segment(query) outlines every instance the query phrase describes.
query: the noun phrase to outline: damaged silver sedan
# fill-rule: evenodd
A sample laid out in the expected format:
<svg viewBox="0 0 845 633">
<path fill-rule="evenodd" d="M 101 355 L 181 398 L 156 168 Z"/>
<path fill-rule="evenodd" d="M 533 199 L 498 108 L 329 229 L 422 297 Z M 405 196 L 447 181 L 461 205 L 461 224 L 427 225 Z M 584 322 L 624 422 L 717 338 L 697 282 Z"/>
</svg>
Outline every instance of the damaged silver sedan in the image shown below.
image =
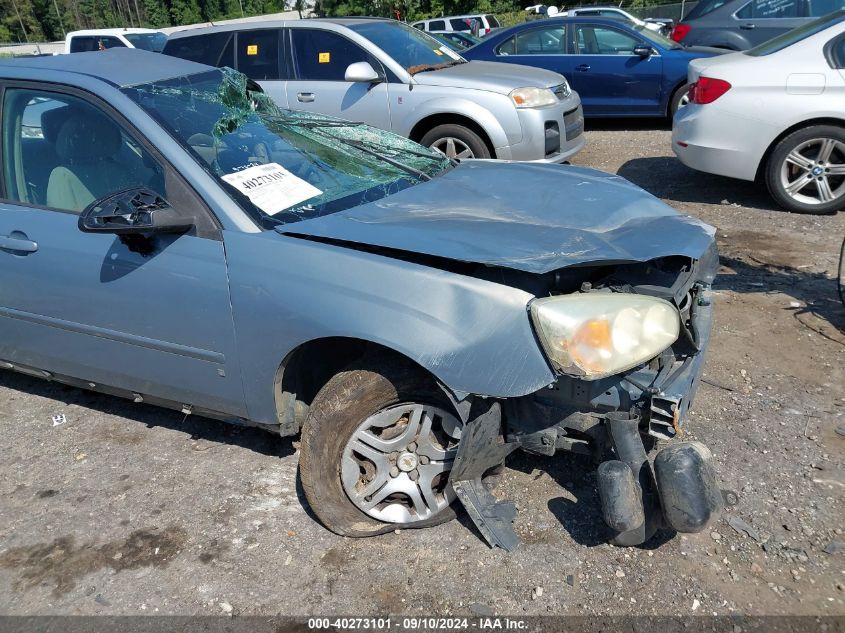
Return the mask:
<svg viewBox="0 0 845 633">
<path fill-rule="evenodd" d="M 309 503 L 326 528 L 346 536 L 370 536 L 400 527 L 426 527 L 447 521 L 460 501 L 488 543 L 510 549 L 516 545 L 514 506 L 493 497 L 487 482 L 516 448 L 540 455 L 583 453 L 596 457 L 603 515 L 619 545 L 642 544 L 662 525 L 681 532 L 701 531 L 725 505 L 710 454 L 703 445 L 675 440 L 650 460 L 642 439 L 680 436 L 700 376 L 711 327 L 711 285 L 718 265 L 712 228 L 677 212 L 620 178 L 583 168 L 477 161 L 458 163 L 403 138 L 359 124 L 279 109 L 242 75 L 141 51 L 116 51 L 1 62 L 3 199 L 0 203 L 0 359 L 3 367 L 86 388 L 290 435 L 301 433 L 300 478 Z"/>
</svg>

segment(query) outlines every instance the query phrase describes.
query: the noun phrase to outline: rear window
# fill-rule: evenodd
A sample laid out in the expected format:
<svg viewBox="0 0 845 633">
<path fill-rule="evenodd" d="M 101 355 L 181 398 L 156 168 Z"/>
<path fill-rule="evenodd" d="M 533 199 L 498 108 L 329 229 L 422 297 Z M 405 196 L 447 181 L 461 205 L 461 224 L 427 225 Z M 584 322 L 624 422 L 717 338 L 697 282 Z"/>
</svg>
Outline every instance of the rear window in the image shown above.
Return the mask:
<svg viewBox="0 0 845 633">
<path fill-rule="evenodd" d="M 156 52 L 161 52 L 166 44 L 167 40 L 167 36 L 163 33 L 127 33 L 123 36 L 137 49 L 141 49 Z"/>
<path fill-rule="evenodd" d="M 712 12 L 724 6 L 729 0 L 701 0 L 682 20 L 689 20 L 699 18 Z"/>
<path fill-rule="evenodd" d="M 816 34 L 834 25 L 845 21 L 845 10 L 841 10 L 834 13 L 816 20 L 797 28 L 795 28 L 760 45 L 744 52 L 747 56 L 763 56 L 772 54 L 782 50 L 806 38 Z"/>
<path fill-rule="evenodd" d="M 163 50 L 164 54 L 212 66 L 227 66 L 234 67 L 232 48 L 233 32 L 214 32 L 196 36 L 176 38 L 168 40 Z M 227 54 L 222 53 L 226 50 Z"/>
<path fill-rule="evenodd" d="M 500 24 L 496 17 L 492 15 L 486 15 L 485 17 L 487 21 L 490 28 L 499 28 Z"/>
<path fill-rule="evenodd" d="M 103 50 L 114 48 L 127 47 L 124 43 L 116 37 L 110 36 L 76 36 L 71 39 L 70 53 L 81 52 L 87 52 Z"/>
<path fill-rule="evenodd" d="M 761 19 L 766 18 L 770 19 L 803 17 L 799 11 L 798 0 L 753 0 L 736 12 L 736 17 L 740 19 Z"/>
</svg>

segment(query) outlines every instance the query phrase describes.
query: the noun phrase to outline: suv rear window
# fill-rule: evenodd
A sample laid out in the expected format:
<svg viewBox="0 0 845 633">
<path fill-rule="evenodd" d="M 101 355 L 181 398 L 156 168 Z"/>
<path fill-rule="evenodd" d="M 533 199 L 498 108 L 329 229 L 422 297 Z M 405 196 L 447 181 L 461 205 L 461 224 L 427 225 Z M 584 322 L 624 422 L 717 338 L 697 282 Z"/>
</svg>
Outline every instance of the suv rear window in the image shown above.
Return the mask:
<svg viewBox="0 0 845 633">
<path fill-rule="evenodd" d="M 689 20 L 699 18 L 712 12 L 720 8 L 726 4 L 729 0 L 701 0 L 682 20 Z"/>
<path fill-rule="evenodd" d="M 736 12 L 736 17 L 740 19 L 755 19 L 768 18 L 772 19 L 802 17 L 799 11 L 798 0 L 753 0 Z"/>
<path fill-rule="evenodd" d="M 486 15 L 485 17 L 490 28 L 499 28 L 500 24 L 495 16 L 491 15 Z"/>
<path fill-rule="evenodd" d="M 812 21 L 804 25 L 790 30 L 778 36 L 744 52 L 744 54 L 751 56 L 766 56 L 780 51 L 806 38 L 816 34 L 838 23 L 845 21 L 845 10 L 841 10 L 826 16 Z"/>
</svg>

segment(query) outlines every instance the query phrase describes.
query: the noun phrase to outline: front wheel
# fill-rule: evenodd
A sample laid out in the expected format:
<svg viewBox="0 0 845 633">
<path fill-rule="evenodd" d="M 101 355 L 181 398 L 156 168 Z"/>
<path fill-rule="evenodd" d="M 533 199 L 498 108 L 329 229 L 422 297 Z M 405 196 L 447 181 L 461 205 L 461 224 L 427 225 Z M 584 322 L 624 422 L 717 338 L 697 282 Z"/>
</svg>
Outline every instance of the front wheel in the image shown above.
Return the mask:
<svg viewBox="0 0 845 633">
<path fill-rule="evenodd" d="M 833 213 L 845 206 L 845 128 L 827 125 L 817 125 L 796 131 L 780 141 L 774 149 L 766 165 L 765 177 L 768 190 L 776 202 L 785 209 L 798 213 L 817 214 Z"/>
<path fill-rule="evenodd" d="M 443 124 L 435 127 L 425 134 L 420 141 L 421 144 L 441 152 L 450 158 L 459 159 L 487 159 L 492 158 L 489 149 L 482 138 L 476 133 L 470 129 L 461 125 L 449 124 Z"/>
<path fill-rule="evenodd" d="M 303 428 L 299 469 L 303 490 L 313 511 L 328 529 L 343 536 L 362 537 L 380 534 L 397 528 L 426 527 L 442 523 L 456 517 L 451 505 L 455 497 L 448 480 L 463 427 L 434 381 L 411 363 L 385 356 L 353 365 L 332 378 L 315 397 Z"/>
</svg>

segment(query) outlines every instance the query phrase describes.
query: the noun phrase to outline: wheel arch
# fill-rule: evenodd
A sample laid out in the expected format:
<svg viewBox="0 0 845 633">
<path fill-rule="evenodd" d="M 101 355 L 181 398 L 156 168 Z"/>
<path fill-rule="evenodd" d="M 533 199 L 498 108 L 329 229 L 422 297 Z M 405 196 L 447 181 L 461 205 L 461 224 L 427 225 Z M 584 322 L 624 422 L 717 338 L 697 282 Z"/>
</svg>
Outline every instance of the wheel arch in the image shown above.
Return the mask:
<svg viewBox="0 0 845 633">
<path fill-rule="evenodd" d="M 461 125 L 471 130 L 479 136 L 485 144 L 489 151 L 492 157 L 496 157 L 496 151 L 490 137 L 482 126 L 469 116 L 457 113 L 434 113 L 426 116 L 416 123 L 413 127 L 408 138 L 418 143 L 427 132 L 439 125 L 450 124 L 457 125 Z"/>
<path fill-rule="evenodd" d="M 665 114 L 668 118 L 672 116 L 671 111 L 672 104 L 677 93 L 684 86 L 688 84 L 688 78 L 685 77 L 674 85 L 670 91 L 668 99 L 666 103 L 665 110 Z"/>
<path fill-rule="evenodd" d="M 454 396 L 431 371 L 403 353 L 379 343 L 347 336 L 333 336 L 309 340 L 299 345 L 288 353 L 278 367 L 273 381 L 274 397 L 280 433 L 284 436 L 296 434 L 302 427 L 313 399 L 326 383 L 343 369 L 364 356 L 379 354 L 410 364 L 437 382 L 449 397 Z"/>
<path fill-rule="evenodd" d="M 755 181 L 760 181 L 764 174 L 769 158 L 777 145 L 785 138 L 791 134 L 803 128 L 818 125 L 833 125 L 841 128 L 845 128 L 845 118 L 839 118 L 827 116 L 804 120 L 794 124 L 783 131 L 769 144 L 761 157 L 756 170 L 755 177 Z"/>
</svg>

